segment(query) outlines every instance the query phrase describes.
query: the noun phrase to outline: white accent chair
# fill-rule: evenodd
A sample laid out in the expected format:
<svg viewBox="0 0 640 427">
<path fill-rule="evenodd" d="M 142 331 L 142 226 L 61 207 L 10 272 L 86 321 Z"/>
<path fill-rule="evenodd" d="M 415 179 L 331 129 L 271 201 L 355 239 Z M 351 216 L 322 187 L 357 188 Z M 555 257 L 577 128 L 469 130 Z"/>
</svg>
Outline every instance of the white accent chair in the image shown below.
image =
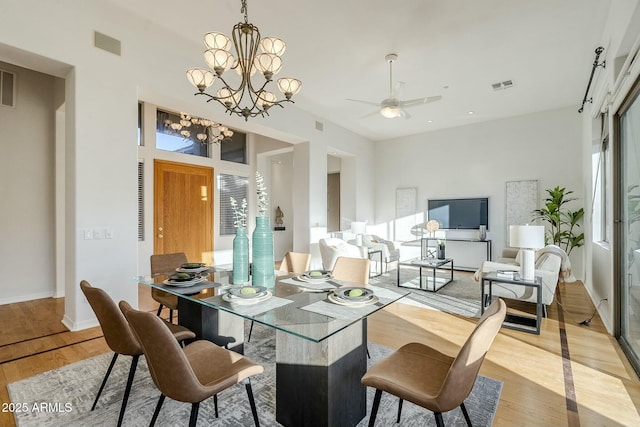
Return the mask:
<svg viewBox="0 0 640 427">
<path fill-rule="evenodd" d="M 324 270 L 331 271 L 333 270 L 335 263 L 338 257 L 364 258 L 368 258 L 367 247 L 360 247 L 349 243 L 343 240 L 336 238 L 325 238 L 319 240 L 319 247 Z"/>
<path fill-rule="evenodd" d="M 376 235 L 370 234 L 363 234 L 363 246 L 367 247 L 369 252 L 378 250 L 382 251 L 382 259 L 385 264 L 387 271 L 389 262 L 394 262 L 400 260 L 400 245 L 399 243 L 384 239 Z M 374 257 L 371 261 L 375 261 L 378 258 Z"/>
</svg>

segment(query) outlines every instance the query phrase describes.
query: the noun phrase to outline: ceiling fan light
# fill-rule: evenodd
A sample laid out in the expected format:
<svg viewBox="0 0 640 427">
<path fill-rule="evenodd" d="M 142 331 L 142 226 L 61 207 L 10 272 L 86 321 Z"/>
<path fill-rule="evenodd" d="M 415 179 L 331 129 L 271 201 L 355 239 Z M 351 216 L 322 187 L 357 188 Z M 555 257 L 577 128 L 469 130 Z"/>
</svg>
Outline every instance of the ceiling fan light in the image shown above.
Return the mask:
<svg viewBox="0 0 640 427">
<path fill-rule="evenodd" d="M 395 118 L 400 116 L 401 114 L 401 110 L 399 107 L 391 106 L 385 106 L 381 108 L 380 113 L 383 117 L 388 118 Z"/>
<path fill-rule="evenodd" d="M 282 56 L 286 50 L 286 46 L 285 42 L 281 39 L 274 37 L 266 37 L 261 39 L 260 45 L 262 52 L 267 53 L 274 54 L 278 56 Z"/>
<path fill-rule="evenodd" d="M 215 79 L 215 75 L 210 71 L 205 69 L 199 68 L 191 68 L 186 71 L 188 81 L 194 86 L 201 92 L 205 90 L 213 84 Z"/>
<path fill-rule="evenodd" d="M 224 34 L 216 32 L 205 33 L 204 42 L 206 46 L 210 49 L 220 49 L 224 50 L 229 51 L 231 47 L 231 41 L 228 36 Z"/>
<path fill-rule="evenodd" d="M 279 78 L 278 81 L 278 86 L 280 90 L 285 96 L 288 99 L 297 94 L 300 90 L 302 82 L 300 80 L 292 78 Z"/>
<path fill-rule="evenodd" d="M 234 61 L 233 55 L 229 52 L 225 50 L 221 49 L 209 49 L 204 52 L 204 57 L 205 61 L 209 67 L 215 71 L 219 77 L 222 73 L 230 68 Z"/>
</svg>

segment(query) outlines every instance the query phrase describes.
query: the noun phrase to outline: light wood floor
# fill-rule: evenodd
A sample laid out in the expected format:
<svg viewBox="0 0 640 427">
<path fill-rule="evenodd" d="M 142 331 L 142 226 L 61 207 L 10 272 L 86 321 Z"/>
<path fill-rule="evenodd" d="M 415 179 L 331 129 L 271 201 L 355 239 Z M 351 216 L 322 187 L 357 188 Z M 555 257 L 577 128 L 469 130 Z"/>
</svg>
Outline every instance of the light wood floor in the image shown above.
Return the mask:
<svg viewBox="0 0 640 427">
<path fill-rule="evenodd" d="M 483 364 L 480 374 L 503 381 L 503 388 L 494 426 L 640 426 L 640 381 L 626 360 L 615 340 L 606 333 L 597 315 L 589 326 L 578 326 L 579 322 L 591 316 L 594 309 L 582 285 L 578 284 L 559 285 L 559 295 L 564 307 L 564 311 L 555 303 L 549 308 L 549 317 L 543 320 L 542 332 L 540 336 L 505 329 L 501 330 Z M 60 323 L 64 309 L 62 299 L 44 299 L 29 302 L 0 306 L 0 403 L 9 402 L 6 384 L 109 351 L 98 327 L 71 334 Z M 395 348 L 413 340 L 436 346 L 446 353 L 455 354 L 474 326 L 474 320 L 403 304 L 394 304 L 370 317 L 368 325 L 369 340 Z M 140 290 L 140 307 L 146 310 L 156 309 L 146 287 Z M 0 412 L 0 426 L 15 426 L 11 413 Z M 563 356 L 563 335 L 567 338 Z"/>
</svg>

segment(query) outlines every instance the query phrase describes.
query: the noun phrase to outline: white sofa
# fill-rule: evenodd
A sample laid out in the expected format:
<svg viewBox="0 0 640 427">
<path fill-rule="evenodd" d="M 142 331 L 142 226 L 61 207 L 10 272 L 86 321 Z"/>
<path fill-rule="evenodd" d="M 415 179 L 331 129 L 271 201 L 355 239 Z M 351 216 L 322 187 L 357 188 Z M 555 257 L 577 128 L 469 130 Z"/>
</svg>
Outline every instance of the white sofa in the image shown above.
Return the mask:
<svg viewBox="0 0 640 427">
<path fill-rule="evenodd" d="M 353 245 L 341 239 L 335 238 L 325 238 L 319 240 L 319 247 L 323 265 L 323 269 L 329 271 L 333 269 L 336 260 L 339 256 L 358 258 L 368 258 L 367 248 Z"/>
<path fill-rule="evenodd" d="M 556 246 L 548 245 L 548 246 L 536 252 L 535 271 L 535 275 L 542 277 L 542 303 L 545 307 L 553 302 L 557 285 L 560 279 L 567 281 L 567 272 L 570 277 L 570 267 L 568 258 L 562 249 Z M 530 287 L 498 283 L 494 282 L 492 286 L 492 295 L 494 296 L 517 300 L 536 303 L 536 293 L 534 289 Z M 515 259 L 510 257 L 515 253 L 511 248 L 506 248 L 501 259 L 502 262 L 484 261 L 479 270 L 475 272 L 474 279 L 479 282 L 485 273 L 501 270 L 519 270 L 519 265 L 517 251 Z M 561 270 L 563 273 L 561 278 Z"/>
</svg>

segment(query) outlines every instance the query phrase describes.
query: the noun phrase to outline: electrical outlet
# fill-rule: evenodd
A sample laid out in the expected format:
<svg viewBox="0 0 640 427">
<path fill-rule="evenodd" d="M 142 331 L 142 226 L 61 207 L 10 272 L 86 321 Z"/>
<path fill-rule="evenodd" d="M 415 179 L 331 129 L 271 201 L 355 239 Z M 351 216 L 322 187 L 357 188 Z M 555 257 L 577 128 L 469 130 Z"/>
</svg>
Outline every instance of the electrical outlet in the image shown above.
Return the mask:
<svg viewBox="0 0 640 427">
<path fill-rule="evenodd" d="M 93 238 L 93 230 L 89 229 L 84 229 L 83 232 L 84 240 L 92 240 Z"/>
</svg>

